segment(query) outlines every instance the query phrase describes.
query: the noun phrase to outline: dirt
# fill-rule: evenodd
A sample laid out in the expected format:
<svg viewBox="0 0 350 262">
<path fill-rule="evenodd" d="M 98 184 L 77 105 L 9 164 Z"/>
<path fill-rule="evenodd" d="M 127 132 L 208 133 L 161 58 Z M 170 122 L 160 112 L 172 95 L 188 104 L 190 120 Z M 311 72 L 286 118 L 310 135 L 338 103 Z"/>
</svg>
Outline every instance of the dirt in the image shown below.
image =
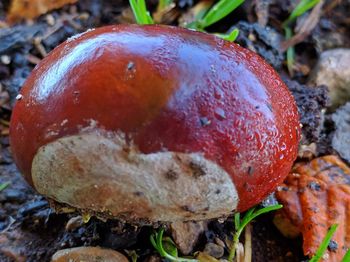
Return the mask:
<svg viewBox="0 0 350 262">
<path fill-rule="evenodd" d="M 149 236 L 154 229 L 146 226 L 141 228 L 115 221 L 101 221 L 91 217 L 89 222 L 66 229 L 66 223 L 80 214 L 57 214 L 50 208 L 46 199 L 34 192 L 26 183 L 16 168 L 11 157 L 8 139 L 8 126 L 12 105 L 21 86 L 35 65 L 44 56 L 43 51 L 48 52 L 68 37 L 94 27 L 128 21 L 129 17 L 125 13 L 127 1 L 113 1 L 82 0 L 78 3 L 49 13 L 54 19 L 54 26 L 47 25 L 48 15 L 44 15 L 31 23 L 22 23 L 0 30 L 0 57 L 10 58 L 10 63 L 0 63 L 0 183 L 9 183 L 8 187 L 0 192 L 0 261 L 49 261 L 55 251 L 65 248 L 92 245 L 107 247 L 126 253 L 125 250 L 136 250 L 140 261 L 146 261 L 152 255 L 156 254 L 149 241 Z M 220 31 L 227 30 L 233 26 L 240 28 L 241 32 L 236 42 L 259 53 L 281 74 L 295 97 L 299 108 L 303 125 L 303 144 L 317 143 L 317 156 L 335 152 L 332 146 L 332 139 L 335 127 L 331 114 L 323 113 L 328 101 L 326 86 L 317 89 L 305 86 L 309 71 L 314 65 L 320 53 L 324 50 L 335 47 L 350 47 L 350 31 L 349 20 L 345 11 L 350 5 L 349 1 L 343 1 L 338 5 L 332 6 L 333 1 L 326 1 L 324 8 L 325 12 L 317 26 L 305 40 L 296 46 L 296 57 L 298 66 L 292 79 L 284 64 L 284 55 L 279 47 L 283 37 L 281 23 L 292 9 L 294 1 L 248 1 L 231 15 L 210 29 L 212 31 Z M 305 259 L 302 253 L 301 239 L 291 240 L 284 238 L 273 225 L 271 215 L 265 215 L 253 222 L 253 261 L 300 261 Z M 224 240 L 230 238 L 234 228 L 232 218 L 225 221 L 211 221 L 208 226 L 208 230 L 201 236 L 195 250 L 203 250 L 206 244 L 217 238 Z M 177 10 L 180 15 L 198 1 L 179 0 Z M 1 1 L 0 6 L 0 20 L 4 20 L 10 1 Z M 40 45 L 33 44 L 34 38 L 41 37 Z M 150 1 L 150 8 L 155 8 L 156 1 Z M 254 6 L 252 2 L 260 2 L 259 7 Z M 257 23 L 257 19 L 261 23 L 266 23 L 268 27 Z M 229 250 L 225 249 L 226 256 Z"/>
</svg>

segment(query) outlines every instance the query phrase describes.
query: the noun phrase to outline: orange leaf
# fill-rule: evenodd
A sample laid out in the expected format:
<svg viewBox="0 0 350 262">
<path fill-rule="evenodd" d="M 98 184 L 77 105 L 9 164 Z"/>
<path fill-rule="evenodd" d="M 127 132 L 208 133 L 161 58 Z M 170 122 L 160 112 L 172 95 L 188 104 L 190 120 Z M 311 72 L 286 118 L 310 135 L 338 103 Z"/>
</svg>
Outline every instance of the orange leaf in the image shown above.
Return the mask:
<svg viewBox="0 0 350 262">
<path fill-rule="evenodd" d="M 283 204 L 284 208 L 278 212 L 275 218 L 275 225 L 286 235 L 296 236 L 300 232 L 303 237 L 303 243 L 304 255 L 313 256 L 320 245 L 330 226 L 334 224 L 338 224 L 338 228 L 326 253 L 327 258 L 326 261 L 333 262 L 340 262 L 346 251 L 350 246 L 350 168 L 336 156 L 324 156 L 307 163 L 297 163 L 285 181 L 276 192 L 276 196 L 279 202 Z"/>
<path fill-rule="evenodd" d="M 37 17 L 51 10 L 59 8 L 67 4 L 71 4 L 77 2 L 77 0 L 54 0 L 56 1 L 48 0 L 12 0 L 11 6 L 7 18 L 8 22 L 12 23 L 17 22 L 24 19 L 32 19 Z"/>
</svg>

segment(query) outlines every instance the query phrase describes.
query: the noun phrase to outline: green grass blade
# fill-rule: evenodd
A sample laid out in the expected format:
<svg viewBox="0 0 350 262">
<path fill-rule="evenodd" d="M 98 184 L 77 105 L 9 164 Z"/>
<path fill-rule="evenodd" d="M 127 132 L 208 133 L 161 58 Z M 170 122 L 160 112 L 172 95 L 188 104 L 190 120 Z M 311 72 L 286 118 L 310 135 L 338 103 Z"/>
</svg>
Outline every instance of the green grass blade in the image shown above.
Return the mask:
<svg viewBox="0 0 350 262">
<path fill-rule="evenodd" d="M 237 28 L 233 30 L 228 34 L 218 34 L 220 33 L 214 34 L 217 36 L 223 39 L 228 41 L 233 42 L 235 41 L 239 34 L 239 30 Z"/>
<path fill-rule="evenodd" d="M 129 0 L 129 3 L 134 15 L 135 19 L 138 24 L 142 24 L 142 16 L 140 16 L 139 6 L 137 5 L 136 0 Z"/>
<path fill-rule="evenodd" d="M 145 0 L 138 0 L 138 3 L 140 11 L 142 16 L 143 24 L 154 24 L 153 20 L 148 10 L 147 9 L 146 5 Z"/>
<path fill-rule="evenodd" d="M 350 248 L 349 248 L 344 257 L 342 260 L 342 262 L 350 262 Z"/>
<path fill-rule="evenodd" d="M 236 213 L 234 216 L 235 228 L 235 230 L 238 230 L 240 226 L 240 213 Z"/>
<path fill-rule="evenodd" d="M 242 231 L 248 223 L 249 223 L 257 217 L 263 214 L 273 211 L 277 210 L 283 207 L 282 205 L 273 205 L 275 206 L 270 206 L 260 209 L 257 211 L 251 214 L 250 213 L 248 217 L 247 214 L 243 219 L 241 223 L 240 229 L 241 227 Z"/>
<path fill-rule="evenodd" d="M 155 239 L 154 239 L 156 236 L 156 232 L 155 234 L 151 234 L 150 239 L 150 241 L 153 247 L 159 252 L 159 250 Z"/>
<path fill-rule="evenodd" d="M 331 226 L 323 240 L 321 244 L 317 250 L 315 254 L 309 261 L 310 262 L 316 262 L 320 261 L 328 246 L 338 226 L 339 225 L 335 224 Z"/>
<path fill-rule="evenodd" d="M 147 10 L 145 0 L 129 0 L 129 3 L 130 5 L 136 20 L 137 24 L 142 24 L 140 25 L 147 24 L 154 24 L 153 20 L 150 14 Z"/>
<path fill-rule="evenodd" d="M 293 46 L 292 46 L 287 49 L 287 53 L 286 57 L 287 61 L 287 65 L 288 71 L 291 76 L 293 75 L 293 68 L 295 60 L 295 50 Z M 285 29 L 285 35 L 286 39 L 290 39 L 292 36 L 292 32 L 291 28 L 287 27 Z"/>
<path fill-rule="evenodd" d="M 7 183 L 0 184 L 0 192 L 8 187 L 10 184 L 9 182 L 5 182 Z"/>
<path fill-rule="evenodd" d="M 301 0 L 299 4 L 297 5 L 288 18 L 283 24 L 283 27 L 285 27 L 292 22 L 296 20 L 296 18 L 302 15 L 309 10 L 315 6 L 320 0 Z"/>
<path fill-rule="evenodd" d="M 235 226 L 235 231 L 236 231 L 233 237 L 233 241 L 232 245 L 229 250 L 229 252 L 228 261 L 232 262 L 234 259 L 236 252 L 236 248 L 239 242 L 239 240 L 240 236 L 247 224 L 248 224 L 257 217 L 265 213 L 271 212 L 272 211 L 277 210 L 283 207 L 282 205 L 273 205 L 275 206 L 271 206 L 260 209 L 256 211 L 256 207 L 254 207 L 247 211 L 245 215 L 241 221 L 240 220 L 240 215 L 235 214 L 234 218 Z"/>
<path fill-rule="evenodd" d="M 178 251 L 176 246 L 173 240 L 169 237 L 164 237 L 166 238 L 163 238 L 162 242 L 164 250 L 169 254 L 174 257 L 178 257 Z"/>
<path fill-rule="evenodd" d="M 200 22 L 201 29 L 209 26 L 220 20 L 225 17 L 239 6 L 245 1 L 243 0 L 221 0 L 212 7 Z"/>
</svg>

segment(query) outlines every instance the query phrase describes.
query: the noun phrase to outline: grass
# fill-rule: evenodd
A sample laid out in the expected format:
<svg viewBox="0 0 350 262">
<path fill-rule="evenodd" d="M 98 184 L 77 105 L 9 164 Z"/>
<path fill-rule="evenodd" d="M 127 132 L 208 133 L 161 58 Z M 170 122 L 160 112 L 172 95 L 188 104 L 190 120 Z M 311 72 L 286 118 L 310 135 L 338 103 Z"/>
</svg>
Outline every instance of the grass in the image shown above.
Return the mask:
<svg viewBox="0 0 350 262">
<path fill-rule="evenodd" d="M 289 26 L 292 22 L 294 22 L 297 18 L 305 13 L 309 10 L 313 8 L 320 0 L 301 0 L 300 2 L 294 9 L 288 18 L 284 22 L 282 26 L 285 27 Z"/>
<path fill-rule="evenodd" d="M 301 0 L 300 2 L 294 9 L 288 18 L 283 22 L 282 26 L 285 32 L 285 37 L 288 41 L 293 35 L 292 30 L 290 26 L 297 18 L 305 13 L 314 7 L 321 0 Z M 287 64 L 288 70 L 290 75 L 293 75 L 293 67 L 295 59 L 295 51 L 293 46 L 287 49 Z"/>
<path fill-rule="evenodd" d="M 236 213 L 234 217 L 235 227 L 235 231 L 231 248 L 230 246 L 230 251 L 228 259 L 229 261 L 233 261 L 238 244 L 240 235 L 248 224 L 257 217 L 263 214 L 282 208 L 282 205 L 275 205 L 256 210 L 256 207 L 252 208 L 248 211 L 247 211 L 242 219 L 240 219 L 240 213 Z M 158 232 L 151 234 L 150 239 L 151 243 L 160 255 L 160 256 L 173 262 L 196 262 L 200 260 L 190 258 L 186 258 L 178 257 L 178 252 L 176 246 L 173 241 L 169 238 L 163 238 L 164 230 L 162 227 Z"/>
<path fill-rule="evenodd" d="M 135 17 L 137 23 L 140 24 L 154 24 L 153 20 L 146 6 L 145 0 L 129 0 L 130 5 Z"/>
<path fill-rule="evenodd" d="M 253 220 L 257 217 L 263 214 L 273 211 L 277 210 L 283 207 L 282 205 L 274 205 L 272 206 L 266 207 L 256 210 L 255 206 L 248 211 L 247 211 L 242 219 L 240 217 L 240 213 L 236 213 L 234 217 L 235 231 L 233 238 L 232 246 L 231 246 L 229 250 L 230 250 L 229 254 L 228 261 L 233 261 L 234 258 L 236 253 L 236 250 L 238 246 L 240 236 L 246 226 Z"/>
<path fill-rule="evenodd" d="M 0 184 L 0 192 L 7 188 L 10 184 L 11 183 L 8 182 Z"/>
<path fill-rule="evenodd" d="M 343 262 L 349 262 L 350 260 L 350 248 L 349 248 L 344 257 L 342 261 Z"/>
<path fill-rule="evenodd" d="M 160 256 L 173 262 L 198 262 L 198 260 L 197 259 L 187 258 L 178 257 L 178 252 L 176 247 L 173 241 L 169 238 L 167 238 L 163 239 L 163 236 L 164 230 L 162 227 L 158 232 L 151 235 L 150 238 L 151 243 L 160 255 Z"/>
<path fill-rule="evenodd" d="M 309 261 L 310 262 L 316 262 L 320 261 L 326 250 L 331 240 L 331 239 L 335 232 L 338 226 L 339 225 L 335 224 L 331 226 L 323 240 L 321 244 L 317 250 L 315 254 Z"/>
<path fill-rule="evenodd" d="M 197 17 L 197 20 L 185 27 L 200 31 L 204 31 L 205 28 L 219 21 L 225 17 L 232 12 L 246 0 L 221 0 L 215 4 L 205 13 Z M 134 15 L 137 23 L 142 25 L 149 24 L 154 24 L 153 19 L 146 7 L 145 0 L 129 0 L 130 5 Z M 233 31 L 227 34 L 214 34 L 228 41 L 235 41 L 239 33 L 238 29 L 234 29 Z M 173 2 L 172 0 L 159 0 L 158 7 L 160 10 L 165 8 Z"/>
<path fill-rule="evenodd" d="M 209 10 L 204 16 L 204 17 L 197 22 L 198 29 L 203 29 L 219 21 L 225 17 L 233 11 L 238 7 L 245 1 L 243 0 L 222 0 L 217 3 L 211 8 Z"/>
</svg>

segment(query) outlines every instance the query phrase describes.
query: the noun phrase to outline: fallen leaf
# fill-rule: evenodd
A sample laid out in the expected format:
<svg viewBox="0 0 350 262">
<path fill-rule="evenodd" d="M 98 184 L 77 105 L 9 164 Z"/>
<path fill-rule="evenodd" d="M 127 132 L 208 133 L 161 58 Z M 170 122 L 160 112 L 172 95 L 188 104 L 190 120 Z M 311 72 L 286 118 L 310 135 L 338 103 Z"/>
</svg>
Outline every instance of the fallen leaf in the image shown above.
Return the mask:
<svg viewBox="0 0 350 262">
<path fill-rule="evenodd" d="M 329 262 L 334 262 L 341 261 L 346 251 L 350 246 L 350 204 L 350 168 L 336 156 L 324 156 L 305 163 L 299 163 L 294 166 L 292 173 L 289 174 L 283 185 L 280 186 L 276 193 L 277 200 L 285 207 L 276 213 L 275 222 L 276 225 L 284 235 L 297 236 L 299 231 L 303 237 L 303 246 L 304 254 L 312 257 L 320 245 L 330 226 L 334 224 L 338 224 L 338 228 L 326 253 Z"/>
<path fill-rule="evenodd" d="M 54 9 L 60 8 L 67 4 L 71 4 L 77 2 L 77 0 L 54 0 L 56 1 L 48 0 L 12 0 L 9 12 L 7 17 L 8 23 L 12 23 L 20 21 L 24 19 L 33 19 Z"/>
</svg>

